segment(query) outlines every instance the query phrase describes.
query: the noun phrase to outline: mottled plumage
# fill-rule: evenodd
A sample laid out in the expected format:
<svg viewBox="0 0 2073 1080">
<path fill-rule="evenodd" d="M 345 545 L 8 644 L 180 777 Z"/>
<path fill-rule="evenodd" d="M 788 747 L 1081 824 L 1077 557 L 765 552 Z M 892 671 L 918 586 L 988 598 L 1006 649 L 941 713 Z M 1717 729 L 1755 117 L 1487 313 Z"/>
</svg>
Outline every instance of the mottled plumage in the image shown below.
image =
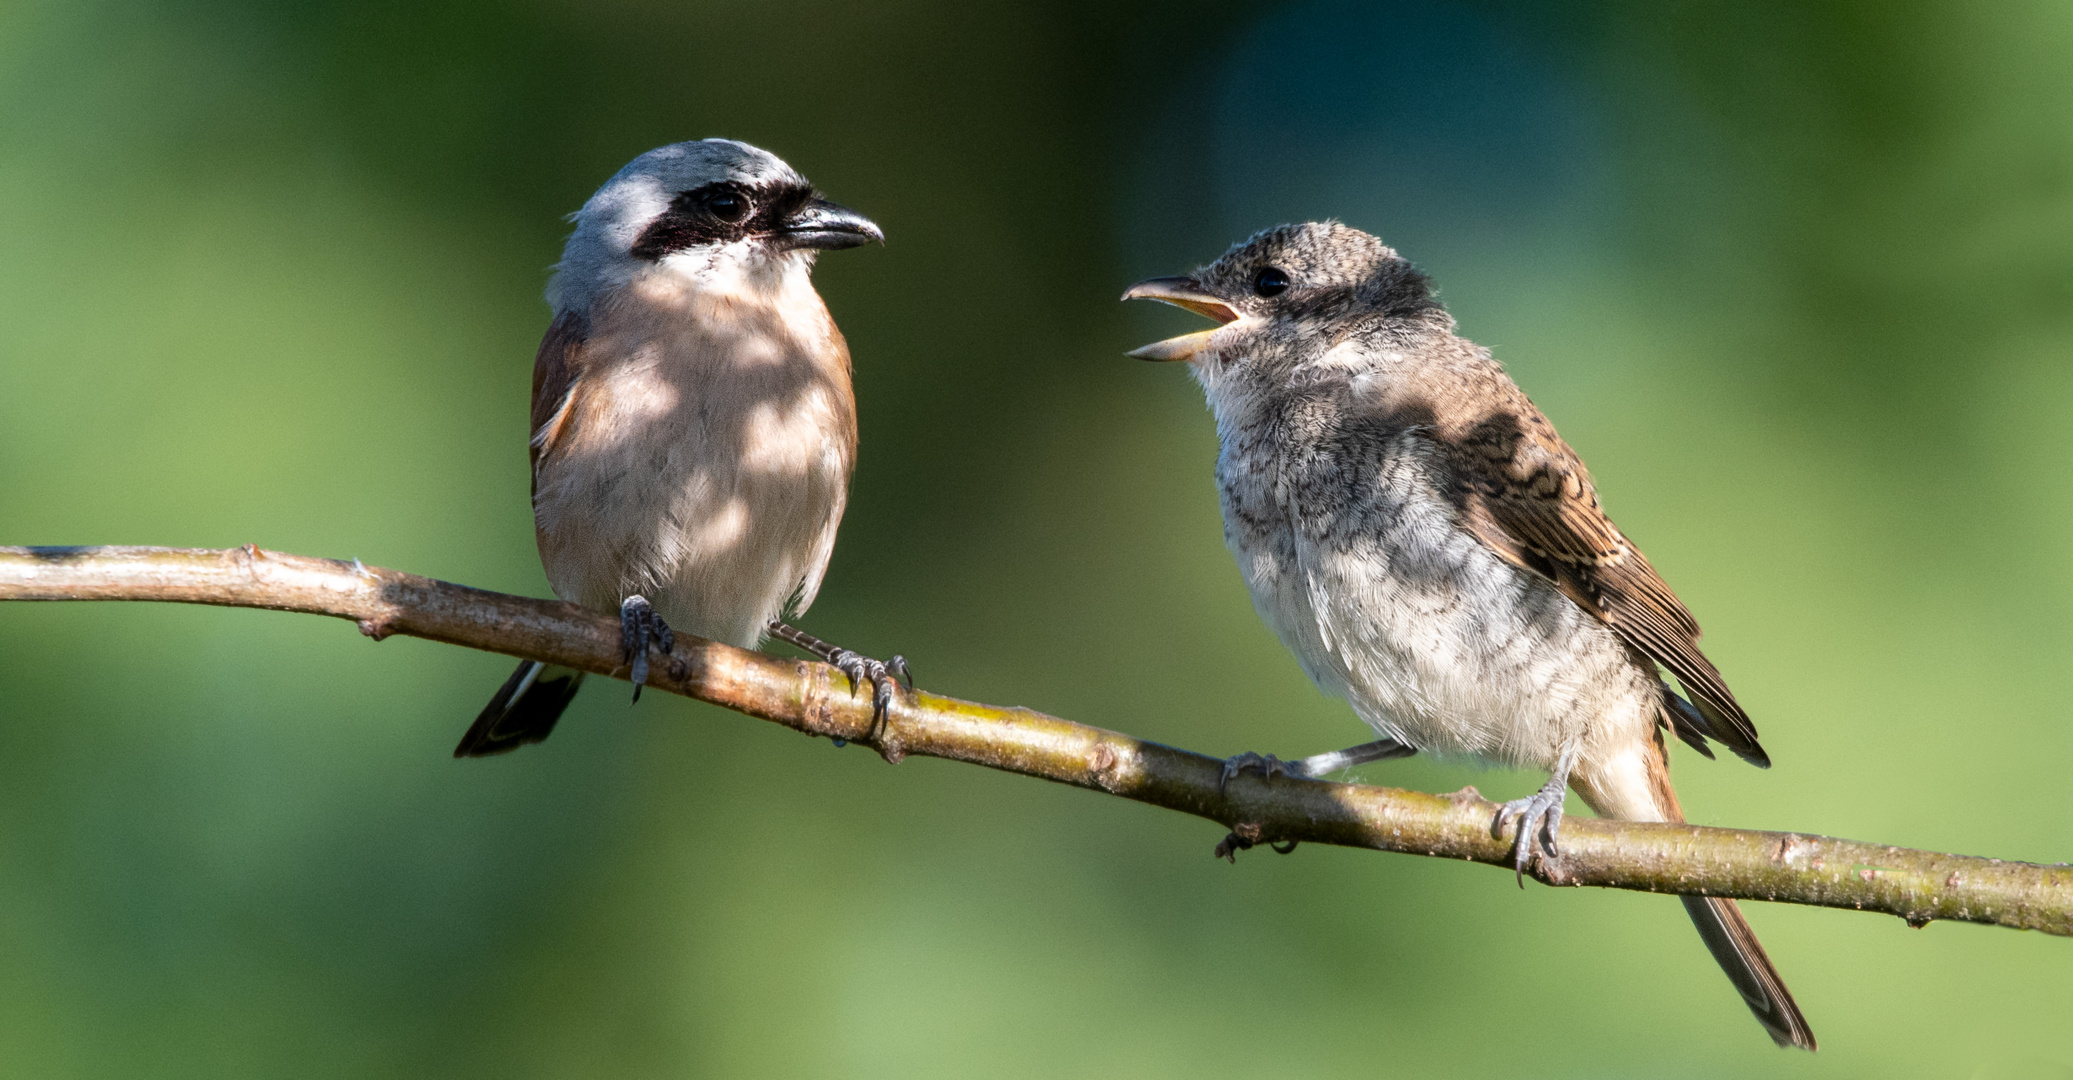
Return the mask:
<svg viewBox="0 0 2073 1080">
<path fill-rule="evenodd" d="M 1602 509 L 1584 465 L 1486 350 L 1461 338 L 1423 275 L 1373 236 L 1334 222 L 1267 229 L 1188 278 L 1154 279 L 1125 294 L 1169 301 L 1216 318 L 1221 327 L 1146 347 L 1133 356 L 1189 361 L 1216 418 L 1220 444 L 1217 471 L 1227 538 L 1260 613 L 1323 689 L 1345 699 L 1385 742 L 1309 761 L 1337 764 L 1419 750 L 1553 773 L 1541 794 L 1514 802 L 1522 864 L 1542 828 L 1552 849 L 1566 782 L 1599 814 L 1633 821 L 1681 821 L 1660 733 L 1669 729 L 1703 752 L 1710 737 L 1757 765 L 1769 764 L 1752 725 L 1698 645 L 1697 622 Z M 1733 902 L 1692 898 L 1686 904 L 1714 954 L 1777 1041 L 1812 1048 L 1814 1039 Z M 1277 760 L 1244 755 L 1232 767 L 1289 768 Z M 1662 683 L 1657 665 L 1674 676 L 1690 702 Z"/>
</svg>

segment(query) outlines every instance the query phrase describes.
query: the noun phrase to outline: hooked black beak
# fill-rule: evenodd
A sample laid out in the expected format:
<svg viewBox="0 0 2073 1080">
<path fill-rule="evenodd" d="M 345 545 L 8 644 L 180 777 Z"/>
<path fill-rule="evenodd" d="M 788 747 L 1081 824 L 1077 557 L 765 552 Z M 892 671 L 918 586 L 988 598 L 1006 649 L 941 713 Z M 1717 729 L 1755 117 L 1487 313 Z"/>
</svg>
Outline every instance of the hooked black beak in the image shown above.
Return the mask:
<svg viewBox="0 0 2073 1080">
<path fill-rule="evenodd" d="M 874 241 L 884 242 L 884 233 L 875 223 L 857 212 L 816 196 L 776 231 L 773 238 L 777 245 L 786 250 L 803 248 L 829 250 L 852 248 Z"/>
<path fill-rule="evenodd" d="M 1181 361 L 1191 359 L 1209 343 L 1209 338 L 1219 329 L 1239 319 L 1240 315 L 1221 299 L 1207 292 L 1195 279 L 1187 277 L 1162 277 L 1142 281 L 1130 287 L 1121 299 L 1154 299 L 1190 310 L 1216 320 L 1219 328 L 1187 334 L 1148 345 L 1127 353 L 1130 357 L 1155 361 Z"/>
</svg>

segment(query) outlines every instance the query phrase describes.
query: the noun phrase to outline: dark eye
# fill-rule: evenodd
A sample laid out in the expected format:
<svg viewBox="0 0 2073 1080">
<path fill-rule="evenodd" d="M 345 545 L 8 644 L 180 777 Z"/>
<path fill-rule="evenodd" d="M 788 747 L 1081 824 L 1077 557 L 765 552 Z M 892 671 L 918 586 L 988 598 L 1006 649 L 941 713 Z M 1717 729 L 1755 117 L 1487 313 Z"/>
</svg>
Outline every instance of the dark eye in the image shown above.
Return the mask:
<svg viewBox="0 0 2073 1080">
<path fill-rule="evenodd" d="M 1273 297 L 1285 291 L 1291 284 L 1288 274 L 1279 268 L 1269 266 L 1262 269 L 1256 274 L 1253 284 L 1254 292 L 1261 297 Z"/>
<path fill-rule="evenodd" d="M 731 192 L 720 192 L 707 199 L 706 208 L 715 218 L 727 223 L 738 223 L 746 219 L 752 209 L 749 200 L 740 194 Z"/>
</svg>

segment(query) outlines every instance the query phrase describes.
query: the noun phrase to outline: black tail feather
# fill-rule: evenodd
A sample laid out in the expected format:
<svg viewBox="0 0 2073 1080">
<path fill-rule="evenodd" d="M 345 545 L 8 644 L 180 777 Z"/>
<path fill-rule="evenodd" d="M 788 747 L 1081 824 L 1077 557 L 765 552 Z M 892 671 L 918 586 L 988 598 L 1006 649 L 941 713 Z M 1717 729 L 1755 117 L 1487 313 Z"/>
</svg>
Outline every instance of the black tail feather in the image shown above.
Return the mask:
<svg viewBox="0 0 2073 1080">
<path fill-rule="evenodd" d="M 1804 1017 L 1738 907 L 1731 899 L 1688 896 L 1680 897 L 1710 952 L 1741 994 L 1748 1007 L 1779 1046 L 1793 1046 L 1813 1051 L 1817 1043 Z"/>
<path fill-rule="evenodd" d="M 546 739 L 579 687 L 585 673 L 569 668 L 547 665 L 534 661 L 522 662 L 476 719 L 453 752 L 456 758 L 492 756 Z"/>
</svg>

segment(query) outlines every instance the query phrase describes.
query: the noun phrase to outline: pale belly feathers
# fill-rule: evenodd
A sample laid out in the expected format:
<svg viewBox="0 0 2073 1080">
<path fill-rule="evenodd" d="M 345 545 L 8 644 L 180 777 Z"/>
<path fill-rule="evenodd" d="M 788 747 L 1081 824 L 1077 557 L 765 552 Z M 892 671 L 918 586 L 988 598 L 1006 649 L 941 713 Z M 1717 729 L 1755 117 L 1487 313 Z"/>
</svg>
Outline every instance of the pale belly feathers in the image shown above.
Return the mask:
<svg viewBox="0 0 2073 1080">
<path fill-rule="evenodd" d="M 1257 609 L 1322 690 L 1345 699 L 1378 733 L 1430 754 L 1471 756 L 1493 764 L 1551 769 L 1565 750 L 1630 744 L 1654 722 L 1654 676 L 1639 668 L 1611 630 L 1539 577 L 1505 562 L 1454 521 L 1455 510 L 1431 483 L 1431 444 L 1413 432 L 1391 438 L 1356 497 L 1335 477 L 1314 485 L 1295 480 L 1255 451 L 1251 467 L 1227 445 L 1218 468 L 1228 545 L 1242 570 Z"/>
<path fill-rule="evenodd" d="M 812 602 L 828 562 L 853 466 L 856 430 L 846 347 L 810 286 L 786 305 L 718 302 L 661 283 L 636 284 L 596 305 L 585 345 L 585 375 L 572 395 L 567 429 L 536 470 L 536 518 L 543 560 L 556 594 L 584 606 L 614 610 L 627 595 L 643 594 L 675 629 L 751 648 L 789 605 L 801 612 Z M 691 318 L 670 305 L 704 304 Z"/>
</svg>

